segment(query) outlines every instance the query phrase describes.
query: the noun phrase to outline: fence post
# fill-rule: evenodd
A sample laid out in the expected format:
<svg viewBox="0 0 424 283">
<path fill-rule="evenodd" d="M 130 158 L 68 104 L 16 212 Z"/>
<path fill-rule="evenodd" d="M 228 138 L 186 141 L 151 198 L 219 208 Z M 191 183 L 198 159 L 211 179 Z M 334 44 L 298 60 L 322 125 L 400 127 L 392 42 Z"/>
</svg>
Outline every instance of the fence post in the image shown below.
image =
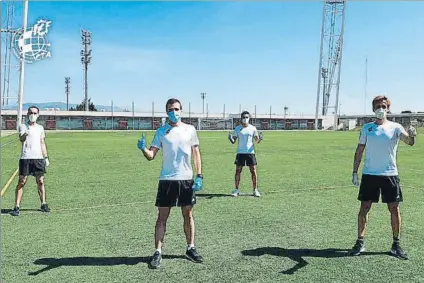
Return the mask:
<svg viewBox="0 0 424 283">
<path fill-rule="evenodd" d="M 113 126 L 114 120 L 114 113 L 113 109 L 114 111 L 113 106 L 113 100 L 111 100 L 111 109 L 112 123 L 112 127 L 111 125 L 112 129 L 113 132 L 114 128 L 114 124 Z"/>
</svg>

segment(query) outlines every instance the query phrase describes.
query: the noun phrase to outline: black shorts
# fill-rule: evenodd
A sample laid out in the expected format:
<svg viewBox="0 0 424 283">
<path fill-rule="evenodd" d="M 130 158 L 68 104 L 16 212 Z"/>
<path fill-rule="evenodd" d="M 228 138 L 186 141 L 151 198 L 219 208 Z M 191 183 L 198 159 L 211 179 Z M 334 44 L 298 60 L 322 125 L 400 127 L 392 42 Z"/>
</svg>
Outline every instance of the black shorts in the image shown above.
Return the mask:
<svg viewBox="0 0 424 283">
<path fill-rule="evenodd" d="M 192 180 L 160 180 L 158 185 L 158 189 L 156 201 L 155 206 L 159 207 L 190 206 L 194 205 L 196 202 L 196 198 L 195 193 L 192 188 L 194 181 Z"/>
<path fill-rule="evenodd" d="M 45 159 L 20 159 L 19 162 L 19 175 L 22 176 L 30 176 L 30 175 L 38 177 L 39 176 L 43 176 L 46 172 L 46 163 Z"/>
<path fill-rule="evenodd" d="M 358 196 L 358 200 L 363 201 L 371 201 L 375 203 L 379 202 L 380 195 L 381 193 L 383 203 L 399 202 L 403 201 L 402 191 L 400 185 L 400 180 L 398 176 L 385 176 L 371 175 L 363 174 L 362 177 Z"/>
<path fill-rule="evenodd" d="M 238 166 L 253 166 L 257 165 L 257 162 L 255 154 L 237 154 L 236 157 L 234 164 Z"/>
</svg>

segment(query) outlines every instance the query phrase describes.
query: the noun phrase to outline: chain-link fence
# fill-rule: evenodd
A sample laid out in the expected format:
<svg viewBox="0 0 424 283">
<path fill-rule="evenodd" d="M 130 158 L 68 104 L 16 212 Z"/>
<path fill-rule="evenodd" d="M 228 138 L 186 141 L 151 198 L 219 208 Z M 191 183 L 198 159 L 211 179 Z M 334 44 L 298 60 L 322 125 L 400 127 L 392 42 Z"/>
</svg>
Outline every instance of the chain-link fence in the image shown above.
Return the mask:
<svg viewBox="0 0 424 283">
<path fill-rule="evenodd" d="M 43 125 L 46 130 L 154 130 L 158 128 L 166 121 L 166 117 L 131 117 L 91 116 L 65 116 L 41 115 L 36 123 Z M 315 119 L 288 119 L 266 118 L 252 118 L 251 123 L 256 126 L 259 130 L 310 130 L 314 129 Z M 241 123 L 239 118 L 205 118 L 183 117 L 182 122 L 193 125 L 199 130 L 231 130 Z M 16 116 L 10 115 L 6 115 L 2 117 L 1 126 L 2 130 L 16 130 Z M 320 118 L 317 125 L 321 127 L 322 121 Z"/>
</svg>

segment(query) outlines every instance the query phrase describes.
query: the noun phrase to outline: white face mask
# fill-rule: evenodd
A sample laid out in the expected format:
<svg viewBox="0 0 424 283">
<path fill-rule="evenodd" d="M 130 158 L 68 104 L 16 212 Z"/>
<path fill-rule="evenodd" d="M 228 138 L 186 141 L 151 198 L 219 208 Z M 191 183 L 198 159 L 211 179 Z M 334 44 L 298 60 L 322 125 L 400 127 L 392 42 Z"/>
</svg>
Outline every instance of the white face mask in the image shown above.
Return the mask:
<svg viewBox="0 0 424 283">
<path fill-rule="evenodd" d="M 375 112 L 374 112 L 378 120 L 379 118 L 380 120 L 384 118 L 386 114 L 386 111 L 382 108 L 378 108 L 380 109 L 375 110 Z"/>
<path fill-rule="evenodd" d="M 248 124 L 249 122 L 249 118 L 243 118 L 242 121 L 243 124 Z"/>
<path fill-rule="evenodd" d="M 34 114 L 30 114 L 29 117 L 29 121 L 32 122 L 36 122 L 36 121 L 38 117 L 38 115 Z"/>
</svg>

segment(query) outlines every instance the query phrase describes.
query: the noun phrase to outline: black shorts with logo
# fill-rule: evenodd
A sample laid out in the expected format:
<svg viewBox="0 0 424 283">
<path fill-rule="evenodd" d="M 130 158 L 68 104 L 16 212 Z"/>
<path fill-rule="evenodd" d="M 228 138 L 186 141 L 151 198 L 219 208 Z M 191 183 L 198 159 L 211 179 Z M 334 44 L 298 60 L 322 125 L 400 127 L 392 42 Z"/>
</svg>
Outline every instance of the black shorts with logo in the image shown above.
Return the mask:
<svg viewBox="0 0 424 283">
<path fill-rule="evenodd" d="M 236 156 L 236 158 L 234 164 L 238 166 L 253 166 L 257 165 L 257 162 L 255 154 L 242 154 L 238 153 Z"/>
<path fill-rule="evenodd" d="M 43 176 L 46 172 L 46 163 L 45 159 L 20 159 L 19 162 L 19 175 L 22 176 L 30 176 L 30 175 L 38 177 L 39 176 Z"/>
<path fill-rule="evenodd" d="M 190 180 L 160 180 L 158 185 L 158 189 L 156 201 L 155 206 L 159 207 L 190 206 L 194 205 L 196 202 L 196 198 L 195 193 L 192 188 L 194 182 L 191 178 Z"/>
<path fill-rule="evenodd" d="M 400 180 L 398 176 L 383 176 L 363 174 L 362 177 L 358 196 L 358 200 L 363 201 L 371 201 L 375 203 L 379 202 L 380 195 L 381 193 L 383 203 L 402 202 L 403 200 L 402 192 L 400 184 Z"/>
</svg>

